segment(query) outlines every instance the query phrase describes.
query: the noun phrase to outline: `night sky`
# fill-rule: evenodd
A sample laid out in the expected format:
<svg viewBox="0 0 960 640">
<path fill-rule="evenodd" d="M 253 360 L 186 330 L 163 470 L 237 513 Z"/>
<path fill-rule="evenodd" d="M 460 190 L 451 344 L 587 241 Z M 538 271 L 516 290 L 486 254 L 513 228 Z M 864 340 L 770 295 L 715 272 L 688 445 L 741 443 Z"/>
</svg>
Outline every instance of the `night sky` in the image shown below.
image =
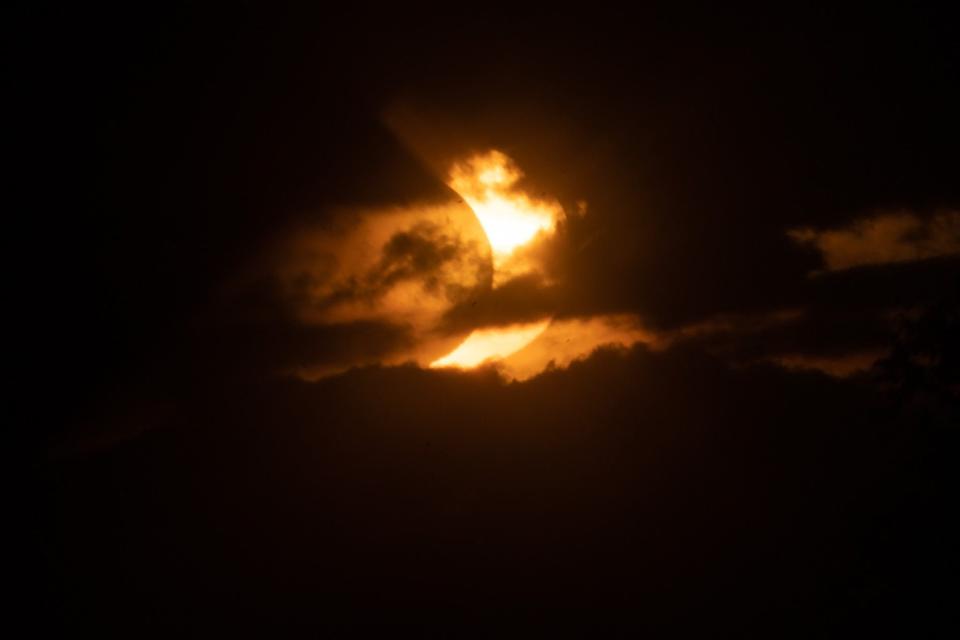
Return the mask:
<svg viewBox="0 0 960 640">
<path fill-rule="evenodd" d="M 960 632 L 960 529 L 953 522 L 960 486 L 960 60 L 955 15 L 917 7 L 742 9 L 524 10 L 477 4 L 440 12 L 341 6 L 283 10 L 238 3 L 224 7 L 94 5 L 21 7 L 8 26 L 14 204 L 10 207 L 16 355 L 8 367 L 37 394 L 17 394 L 8 446 L 25 510 L 14 519 L 19 614 L 38 632 L 116 637 L 362 637 L 409 632 L 428 637 L 876 637 L 956 637 Z"/>
</svg>

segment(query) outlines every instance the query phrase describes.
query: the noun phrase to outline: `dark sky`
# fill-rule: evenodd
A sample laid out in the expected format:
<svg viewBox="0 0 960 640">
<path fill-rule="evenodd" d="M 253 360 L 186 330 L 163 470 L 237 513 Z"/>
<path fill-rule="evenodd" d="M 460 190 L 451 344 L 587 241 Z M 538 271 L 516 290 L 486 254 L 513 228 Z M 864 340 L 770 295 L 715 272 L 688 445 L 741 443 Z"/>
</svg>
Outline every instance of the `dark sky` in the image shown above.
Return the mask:
<svg viewBox="0 0 960 640">
<path fill-rule="evenodd" d="M 409 628 L 429 636 L 519 633 L 522 624 L 562 637 L 645 632 L 714 637 L 857 637 L 892 629 L 907 637 L 956 637 L 957 530 L 949 521 L 958 486 L 958 297 L 960 286 L 960 54 L 953 15 L 914 7 L 843 12 L 830 8 L 605 11 L 591 6 L 533 11 L 477 5 L 441 13 L 349 7 L 265 11 L 242 4 L 225 8 L 56 5 L 15 11 L 11 50 L 15 192 L 23 194 L 14 265 L 19 375 L 39 387 L 43 400 L 18 409 L 12 448 L 29 460 L 25 547 L 27 613 L 53 630 L 159 637 L 238 631 L 335 633 L 342 637 Z M 526 191 L 550 195 L 569 212 L 587 203 L 539 253 L 544 272 L 458 297 L 434 329 L 450 341 L 475 329 L 551 315 L 557 322 L 630 317 L 658 339 L 597 350 L 525 381 L 508 381 L 493 366 L 464 372 L 395 364 L 424 337 L 389 315 L 335 322 L 305 320 L 278 271 L 297 239 L 335 233 L 373 211 L 414 208 L 455 198 L 441 174 L 453 158 L 498 148 L 523 168 Z M 393 270 L 397 251 L 416 267 L 395 277 L 429 280 L 454 258 L 434 232 L 394 237 L 377 264 Z M 382 278 L 354 283 L 336 295 L 359 299 Z M 311 367 L 338 373 L 310 382 L 289 372 Z"/>
</svg>

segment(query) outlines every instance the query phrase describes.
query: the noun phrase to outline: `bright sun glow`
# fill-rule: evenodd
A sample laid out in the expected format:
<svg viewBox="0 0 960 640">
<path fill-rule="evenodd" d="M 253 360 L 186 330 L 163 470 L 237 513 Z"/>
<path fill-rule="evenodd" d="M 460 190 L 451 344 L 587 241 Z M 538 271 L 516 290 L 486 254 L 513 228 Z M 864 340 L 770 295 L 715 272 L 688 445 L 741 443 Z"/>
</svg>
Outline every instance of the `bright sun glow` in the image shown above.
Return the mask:
<svg viewBox="0 0 960 640">
<path fill-rule="evenodd" d="M 522 349 L 539 336 L 546 329 L 550 322 L 550 318 L 536 322 L 474 331 L 459 347 L 449 354 L 431 363 L 430 367 L 455 367 L 468 368 L 477 366 L 485 362 L 504 358 Z"/>
<path fill-rule="evenodd" d="M 539 268 L 531 257 L 516 253 L 518 248 L 531 243 L 537 238 L 553 233 L 564 211 L 557 201 L 531 198 L 516 186 L 522 175 L 518 167 L 503 153 L 493 150 L 485 154 L 476 155 L 452 166 L 448 185 L 461 196 L 475 214 L 491 246 L 494 270 L 493 287 L 516 276 Z M 451 367 L 470 368 L 492 360 L 501 360 L 521 350 L 541 335 L 550 323 L 549 317 L 536 322 L 476 330 L 452 352 L 431 363 L 431 367 Z"/>
<path fill-rule="evenodd" d="M 454 165 L 450 173 L 449 186 L 460 195 L 475 213 L 490 243 L 494 256 L 495 267 L 501 263 L 520 246 L 528 243 L 540 232 L 552 232 L 562 212 L 559 203 L 532 199 L 513 187 L 523 174 L 506 155 L 497 151 L 491 151 L 485 154 L 474 156 L 464 162 Z"/>
</svg>

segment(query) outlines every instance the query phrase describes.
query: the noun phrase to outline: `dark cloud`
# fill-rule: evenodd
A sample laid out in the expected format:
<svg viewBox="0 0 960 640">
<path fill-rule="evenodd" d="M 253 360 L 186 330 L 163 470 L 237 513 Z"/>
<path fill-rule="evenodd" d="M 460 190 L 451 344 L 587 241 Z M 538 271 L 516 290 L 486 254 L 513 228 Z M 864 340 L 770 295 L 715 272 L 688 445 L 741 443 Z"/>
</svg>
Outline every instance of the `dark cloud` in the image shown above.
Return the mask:
<svg viewBox="0 0 960 640">
<path fill-rule="evenodd" d="M 426 293 L 440 297 L 454 304 L 475 293 L 478 281 L 490 281 L 490 268 L 488 250 L 461 237 L 456 230 L 451 233 L 432 221 L 421 221 L 391 235 L 381 248 L 379 259 L 364 273 L 352 274 L 332 283 L 332 290 L 318 297 L 312 294 L 313 290 L 323 286 L 336 277 L 334 270 L 322 268 L 324 261 L 313 258 L 302 273 L 292 278 L 292 295 L 319 314 L 333 307 L 347 303 L 358 302 L 373 306 L 400 284 L 413 281 L 422 286 Z M 472 271 L 462 281 L 452 280 L 444 274 L 444 268 L 457 267 L 462 263 Z M 338 258 L 328 254 L 323 254 L 335 263 Z"/>
<path fill-rule="evenodd" d="M 475 327 L 496 326 L 535 321 L 552 315 L 558 307 L 559 287 L 547 283 L 541 274 L 530 274 L 512 279 L 497 288 L 481 291 L 453 307 L 445 314 L 442 325 L 443 330 L 452 331 Z"/>
<path fill-rule="evenodd" d="M 436 286 L 435 280 L 430 280 L 430 276 L 439 266 L 456 258 L 463 249 L 458 243 L 446 237 L 438 226 L 430 224 L 421 224 L 408 231 L 398 233 L 391 237 L 384 248 L 380 268 L 383 275 L 379 278 L 386 284 L 426 274 L 431 286 Z"/>
<path fill-rule="evenodd" d="M 496 628 L 522 603 L 545 629 L 597 628 L 596 611 L 615 629 L 748 629 L 757 633 L 781 630 L 783 608 L 801 607 L 805 615 L 790 630 L 851 624 L 862 630 L 910 623 L 906 601 L 936 595 L 931 580 L 957 561 L 948 530 L 932 545 L 924 532 L 947 494 L 928 494 L 922 507 L 906 496 L 890 500 L 885 489 L 913 476 L 912 457 L 922 451 L 923 442 L 897 427 L 882 401 L 863 388 L 815 374 L 794 375 L 770 366 L 732 371 L 721 361 L 681 350 L 657 355 L 639 349 L 625 355 L 607 351 L 524 384 L 506 384 L 492 372 L 446 373 L 408 367 L 359 370 L 312 385 L 283 379 L 254 385 L 218 384 L 176 409 L 171 427 L 104 454 L 61 463 L 51 470 L 63 563 L 59 580 L 66 624 L 170 632 L 198 622 L 251 629 L 283 619 L 290 628 L 321 630 L 386 622 L 354 620 L 357 608 L 431 630 L 469 623 L 472 629 Z M 892 547 L 925 537 L 920 564 L 902 567 L 888 555 Z M 877 519 L 913 513 L 901 528 L 877 530 Z M 936 622 L 948 613 L 933 599 L 919 610 Z M 937 463 L 920 474 L 931 479 L 950 468 Z M 870 616 L 877 606 L 888 610 L 882 622 Z"/>
<path fill-rule="evenodd" d="M 860 311 L 810 309 L 788 319 L 761 327 L 739 326 L 735 323 L 726 331 L 706 332 L 693 338 L 702 344 L 720 348 L 736 359 L 756 359 L 784 353 L 802 353 L 820 356 L 829 356 L 869 350 L 882 350 L 890 346 L 896 327 L 896 315 L 892 312 L 871 314 Z"/>
</svg>

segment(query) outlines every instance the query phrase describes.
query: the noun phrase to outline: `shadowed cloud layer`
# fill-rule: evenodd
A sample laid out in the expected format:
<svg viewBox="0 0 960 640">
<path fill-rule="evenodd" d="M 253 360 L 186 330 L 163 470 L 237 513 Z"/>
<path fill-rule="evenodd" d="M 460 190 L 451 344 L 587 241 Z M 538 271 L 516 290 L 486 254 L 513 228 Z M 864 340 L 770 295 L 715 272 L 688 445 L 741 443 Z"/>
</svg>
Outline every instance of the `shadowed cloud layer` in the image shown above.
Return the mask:
<svg viewBox="0 0 960 640">
<path fill-rule="evenodd" d="M 802 611 L 789 628 L 814 633 L 822 616 L 857 629 L 909 625 L 900 584 L 910 584 L 910 598 L 930 590 L 915 580 L 957 569 L 952 526 L 932 508 L 890 491 L 909 472 L 936 483 L 955 476 L 955 467 L 930 456 L 917 432 L 900 432 L 887 405 L 866 387 L 767 366 L 732 370 L 723 362 L 686 349 L 657 353 L 610 350 L 523 383 L 506 384 L 494 371 L 440 372 L 411 367 L 362 369 L 312 384 L 288 379 L 240 385 L 218 383 L 175 409 L 175 423 L 103 456 L 59 466 L 51 481 L 60 497 L 55 519 L 66 526 L 59 545 L 72 562 L 58 588 L 71 597 L 63 616 L 72 624 L 172 632 L 191 619 L 233 628 L 242 609 L 245 630 L 275 627 L 278 615 L 291 627 L 341 634 L 384 627 L 384 620 L 355 615 L 373 608 L 396 623 L 435 630 L 463 624 L 485 634 L 521 619 L 564 634 L 598 629 L 597 610 L 610 630 L 706 631 L 733 626 L 760 636 L 783 628 L 780 610 Z M 923 614 L 941 620 L 951 604 L 917 601 Z M 900 563 L 889 554 L 903 544 L 916 544 L 911 563 Z M 882 625 L 860 608 L 890 608 Z M 946 488 L 926 495 L 942 507 L 947 499 Z"/>
</svg>

